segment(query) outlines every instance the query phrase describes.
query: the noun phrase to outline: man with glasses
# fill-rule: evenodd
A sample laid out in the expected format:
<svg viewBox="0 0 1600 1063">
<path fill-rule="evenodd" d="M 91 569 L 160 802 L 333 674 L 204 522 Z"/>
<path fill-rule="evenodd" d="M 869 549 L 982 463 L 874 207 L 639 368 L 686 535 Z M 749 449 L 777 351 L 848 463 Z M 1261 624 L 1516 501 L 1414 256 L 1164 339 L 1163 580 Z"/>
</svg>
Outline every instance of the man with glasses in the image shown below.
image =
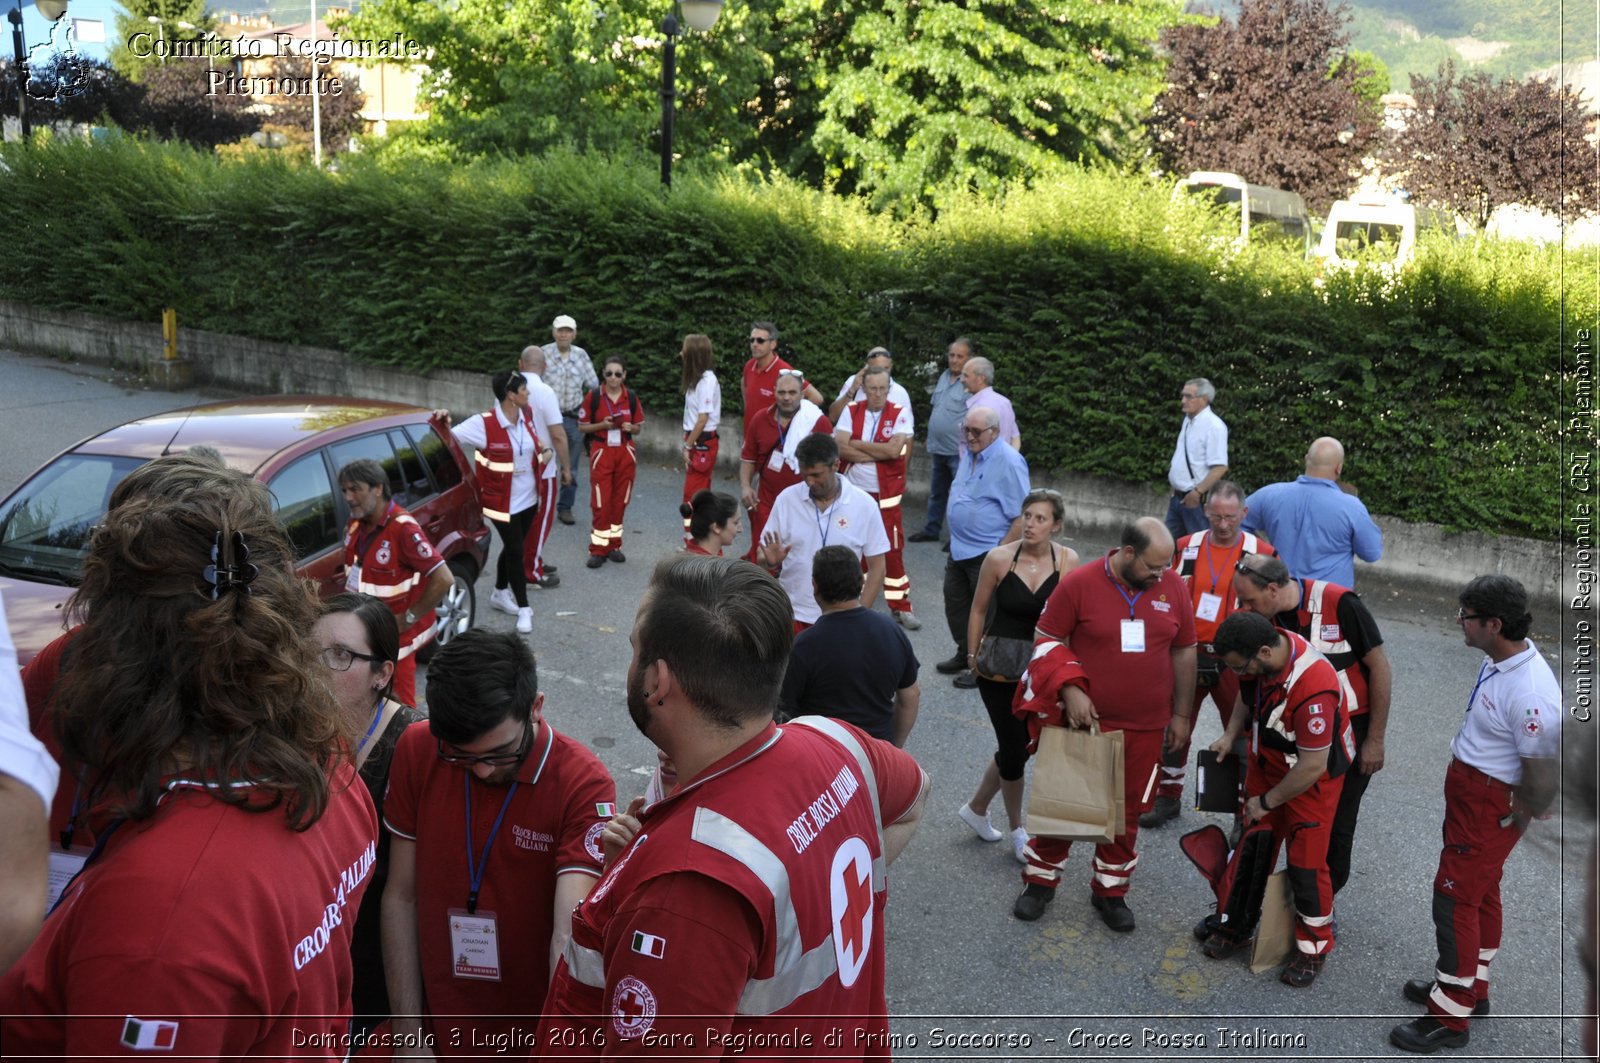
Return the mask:
<svg viewBox="0 0 1600 1063">
<path fill-rule="evenodd" d="M 751 533 L 751 546 L 745 558 L 754 561 L 762 540 L 763 531 L 777 497 L 783 490 L 800 482 L 802 472 L 796 451 L 801 441 L 813 434 L 833 435 L 834 426 L 817 404 L 803 397 L 803 375 L 797 370 L 783 367 L 774 376 L 774 401 L 753 418 L 747 418 L 741 453 L 740 478 L 742 503 L 746 507 Z"/>
<path fill-rule="evenodd" d="M 1169 468 L 1168 478 L 1171 491 L 1165 523 L 1175 540 L 1202 531 L 1207 523 L 1202 507 L 1208 492 L 1225 476 L 1228 466 L 1227 446 L 1229 433 L 1226 424 L 1210 408 L 1215 395 L 1215 387 L 1206 378 L 1194 378 L 1184 384 L 1180 393 L 1180 403 L 1184 418 Z"/>
<path fill-rule="evenodd" d="M 1432 910 L 1438 953 L 1434 978 L 1409 980 L 1401 989 L 1407 1000 L 1427 1005 L 1427 1015 L 1392 1029 L 1390 1043 L 1407 1051 L 1430 1053 L 1440 1047 L 1466 1047 L 1470 1017 L 1489 1014 L 1488 969 L 1502 942 L 1501 879 L 1505 862 L 1532 819 L 1541 816 L 1554 801 L 1559 780 L 1563 712 L 1561 685 L 1536 645 L 1527 637 L 1532 621 L 1525 590 L 1519 582 L 1502 574 L 1476 577 L 1460 592 L 1457 617 L 1466 645 L 1485 654 L 1466 702 L 1466 716 L 1450 747 L 1453 757 L 1445 776 L 1443 842 L 1433 889 Z"/>
<path fill-rule="evenodd" d="M 587 351 L 573 342 L 576 334 L 575 319 L 563 313 L 554 319 L 552 327 L 554 341 L 543 345 L 547 366 L 543 374 L 544 381 L 555 391 L 561 413 L 564 437 L 572 447 L 579 438 L 578 413 L 585 396 L 599 385 L 598 375 Z M 577 473 L 582 463 L 573 460 L 569 467 L 570 477 L 564 477 L 559 491 L 557 507 L 559 520 L 566 525 L 575 524 L 572 508 L 577 495 Z"/>
<path fill-rule="evenodd" d="M 1294 481 L 1266 485 L 1245 499 L 1249 512 L 1244 529 L 1263 533 L 1273 542 L 1290 570 L 1299 578 L 1322 580 L 1344 587 L 1354 587 L 1354 556 L 1370 563 L 1380 560 L 1382 553 L 1382 533 L 1361 501 L 1340 483 L 1345 457 L 1341 442 L 1331 437 L 1315 439 L 1306 453 L 1304 474 Z"/>
<path fill-rule="evenodd" d="M 1193 706 L 1195 715 L 1209 694 L 1216 706 L 1226 729 L 1240 690 L 1232 672 L 1221 667 L 1210 646 L 1221 623 L 1239 608 L 1233 589 L 1235 566 L 1244 555 L 1274 555 L 1274 548 L 1264 540 L 1239 529 L 1245 513 L 1242 489 L 1230 480 L 1222 480 L 1210 491 L 1204 506 L 1209 529 L 1178 539 L 1178 575 L 1184 580 L 1194 609 L 1197 640 L 1197 682 Z M 1155 828 L 1179 815 L 1190 748 L 1187 743 L 1164 754 L 1161 781 L 1153 808 L 1141 818 L 1141 827 Z"/>
<path fill-rule="evenodd" d="M 1281 847 L 1287 846 L 1287 878 L 1296 914 L 1294 953 L 1279 979 L 1294 988 L 1306 988 L 1316 979 L 1333 947 L 1333 895 L 1327 863 L 1328 839 L 1345 772 L 1355 753 L 1354 739 L 1345 714 L 1339 677 L 1332 665 L 1301 636 L 1277 629 L 1263 616 L 1243 611 L 1228 618 L 1218 628 L 1213 646 L 1224 665 L 1241 679 L 1243 704 L 1230 720 L 1224 735 L 1209 748 L 1221 758 L 1236 752 L 1247 727 L 1254 726 L 1247 767 L 1244 819 L 1250 824 L 1234 857 L 1237 872 L 1201 950 L 1210 958 L 1223 959 L 1248 946 L 1260 914 L 1262 891 Z"/>
<path fill-rule="evenodd" d="M 795 371 L 778 353 L 779 332 L 771 322 L 756 322 L 751 327 L 749 341 L 751 356 L 744 365 L 742 373 L 743 427 L 745 439 L 749 437 L 753 418 L 776 401 L 776 381 L 783 370 Z M 802 396 L 821 409 L 824 402 L 822 395 L 801 376 Z"/>
<path fill-rule="evenodd" d="M 971 340 L 958 336 L 947 348 L 947 371 L 940 376 L 931 393 L 931 407 L 926 442 L 931 465 L 931 479 L 926 523 L 923 528 L 909 537 L 910 542 L 933 542 L 938 540 L 943 526 L 950 487 L 958 470 L 962 444 L 961 433 L 968 395 L 962 380 L 964 367 L 971 354 Z"/>
<path fill-rule="evenodd" d="M 1107 554 L 1098 566 L 1089 561 L 1063 576 L 1039 618 L 1034 655 L 1025 680 L 1023 705 L 1035 743 L 1041 726 L 1050 724 L 1124 732 L 1125 832 L 1095 848 L 1090 901 L 1108 927 L 1120 933 L 1135 930 L 1135 917 L 1125 900 L 1138 858 L 1136 847 L 1140 817 L 1151 801 L 1164 749 L 1184 745 L 1189 739 L 1195 676 L 1195 626 L 1187 591 L 1171 566 L 1175 544 L 1161 520 L 1145 516 L 1123 527 L 1120 546 Z M 1012 909 L 1018 919 L 1037 920 L 1055 895 L 1072 843 L 1061 838 L 1035 837 L 1026 848 L 1025 888 Z"/>
<path fill-rule="evenodd" d="M 956 676 L 955 687 L 974 690 L 978 686 L 971 670 L 978 647 L 967 645 L 968 625 L 972 603 L 987 551 L 1002 543 L 1016 541 L 1021 535 L 1023 506 L 1030 489 L 1028 464 L 1016 449 L 1005 445 L 995 446 L 1000 434 L 1000 419 L 992 407 L 971 408 L 964 417 L 963 432 L 966 450 L 951 490 L 948 514 L 951 535 L 949 555 L 945 567 L 943 588 L 947 625 L 957 649 L 952 657 L 935 665 L 938 673 Z"/>
<path fill-rule="evenodd" d="M 570 930 L 570 911 L 592 888 L 602 865 L 601 833 L 613 813 L 615 786 L 597 758 L 578 742 L 558 733 L 541 717 L 546 695 L 538 691 L 535 660 L 523 639 L 477 628 L 443 645 L 430 663 L 427 688 L 430 718 L 407 729 L 395 748 L 383 824 L 393 837 L 383 902 L 384 960 L 396 1035 L 415 1040 L 427 1034 L 437 1055 L 479 1053 L 489 1044 L 530 1045 L 538 1024 L 534 1016 Z"/>
<path fill-rule="evenodd" d="M 1241 607 L 1265 616 L 1278 627 L 1307 639 L 1338 671 L 1358 751 L 1356 760 L 1345 778 L 1329 841 L 1328 862 L 1333 890 L 1336 895 L 1349 879 L 1354 835 L 1361 802 L 1372 777 L 1383 767 L 1392 685 L 1392 670 L 1377 623 L 1364 602 L 1349 588 L 1313 579 L 1293 579 L 1282 557 L 1245 556 L 1236 565 L 1235 593 Z"/>
<path fill-rule="evenodd" d="M 453 575 L 414 517 L 389 497 L 387 476 L 378 461 L 360 458 L 343 466 L 336 475 L 350 516 L 343 544 L 346 590 L 370 595 L 383 601 L 397 617 L 401 633 L 399 659 L 395 672 L 393 697 L 405 705 L 416 705 L 416 651 L 435 639 L 435 608 L 453 588 Z"/>
</svg>

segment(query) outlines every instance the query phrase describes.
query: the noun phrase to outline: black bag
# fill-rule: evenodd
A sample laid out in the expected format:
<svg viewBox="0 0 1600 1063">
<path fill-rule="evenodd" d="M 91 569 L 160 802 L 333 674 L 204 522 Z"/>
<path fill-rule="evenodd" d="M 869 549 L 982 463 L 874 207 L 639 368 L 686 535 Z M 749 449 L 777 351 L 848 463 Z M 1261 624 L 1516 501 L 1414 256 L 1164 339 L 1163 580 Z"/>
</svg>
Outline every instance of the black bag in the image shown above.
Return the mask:
<svg viewBox="0 0 1600 1063">
<path fill-rule="evenodd" d="M 976 655 L 974 671 L 978 676 L 997 682 L 1019 682 L 1032 659 L 1034 645 L 1033 640 L 989 635 L 985 634 L 982 639 Z"/>
</svg>

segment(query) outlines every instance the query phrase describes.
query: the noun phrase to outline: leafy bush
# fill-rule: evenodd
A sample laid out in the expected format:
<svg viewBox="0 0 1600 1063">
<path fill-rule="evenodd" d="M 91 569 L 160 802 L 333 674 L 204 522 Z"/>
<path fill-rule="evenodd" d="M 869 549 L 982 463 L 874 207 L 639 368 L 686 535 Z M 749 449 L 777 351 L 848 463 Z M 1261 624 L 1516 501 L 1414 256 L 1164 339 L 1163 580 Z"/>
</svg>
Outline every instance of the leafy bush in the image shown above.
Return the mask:
<svg viewBox="0 0 1600 1063">
<path fill-rule="evenodd" d="M 7 149 L 0 220 L 17 238 L 0 265 L 0 297 L 151 321 L 169 304 L 185 325 L 349 351 L 358 360 L 413 370 L 508 368 L 524 344 L 547 340 L 553 316 L 572 312 L 591 354 L 623 353 L 652 411 L 675 419 L 680 337 L 694 330 L 712 335 L 731 409 L 750 320 L 776 320 L 790 356 L 828 391 L 878 342 L 897 352 L 897 374 L 920 400 L 923 372 L 938 372 L 949 338 L 965 332 L 997 366 L 999 388 L 1015 402 L 1033 466 L 1159 484 L 1179 426 L 1178 391 L 1185 378 L 1206 375 L 1219 386 L 1218 411 L 1231 424 L 1233 475 L 1249 488 L 1295 475 L 1311 438 L 1332 433 L 1347 445 L 1347 475 L 1374 512 L 1466 529 L 1554 538 L 1558 532 L 1559 389 L 1564 326 L 1593 325 L 1600 255 L 1489 241 L 1426 243 L 1415 266 L 1392 280 L 1374 273 L 1337 274 L 1318 287 L 1311 265 L 1277 251 L 1233 248 L 1205 211 L 1142 179 L 1082 169 L 1024 191 L 944 202 L 938 217 L 899 222 L 787 181 L 679 173 L 665 196 L 648 161 L 557 155 L 456 165 L 414 151 L 345 157 L 334 174 L 267 158 L 223 161 L 182 148 L 122 138 L 98 145 L 54 143 Z"/>
</svg>

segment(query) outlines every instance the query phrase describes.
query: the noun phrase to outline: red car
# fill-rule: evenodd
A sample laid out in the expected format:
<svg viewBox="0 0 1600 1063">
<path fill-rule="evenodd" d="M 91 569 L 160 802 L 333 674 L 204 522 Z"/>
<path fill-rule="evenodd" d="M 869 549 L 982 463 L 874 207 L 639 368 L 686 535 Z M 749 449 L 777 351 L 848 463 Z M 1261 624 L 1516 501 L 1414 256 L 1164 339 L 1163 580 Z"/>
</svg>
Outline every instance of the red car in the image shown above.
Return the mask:
<svg viewBox="0 0 1600 1063">
<path fill-rule="evenodd" d="M 279 519 L 297 551 L 299 573 L 315 581 L 324 598 L 345 590 L 341 545 L 348 514 L 334 478 L 339 467 L 358 458 L 374 458 L 388 472 L 391 495 L 416 517 L 450 567 L 455 585 L 438 609 L 437 645 L 470 628 L 475 620 L 474 584 L 487 559 L 490 527 L 484 522 L 473 472 L 447 428 L 431 422 L 429 410 L 390 402 L 313 396 L 277 396 L 208 404 L 135 420 L 85 440 L 54 457 L 0 503 L 0 590 L 21 664 L 62 632 L 62 608 L 77 581 L 90 530 L 101 519 L 114 486 L 133 469 L 153 458 L 203 444 L 217 449 L 230 467 L 252 473 L 272 490 Z"/>
</svg>

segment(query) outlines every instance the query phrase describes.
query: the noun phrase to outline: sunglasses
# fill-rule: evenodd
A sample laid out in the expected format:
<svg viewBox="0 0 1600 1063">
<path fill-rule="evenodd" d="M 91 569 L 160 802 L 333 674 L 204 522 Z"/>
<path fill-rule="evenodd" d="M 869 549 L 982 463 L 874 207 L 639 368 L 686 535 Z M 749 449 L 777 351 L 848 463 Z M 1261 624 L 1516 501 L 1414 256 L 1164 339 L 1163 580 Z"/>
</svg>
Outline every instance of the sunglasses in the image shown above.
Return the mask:
<svg viewBox="0 0 1600 1063">
<path fill-rule="evenodd" d="M 750 337 L 749 341 L 751 345 L 762 345 L 775 342 L 776 341 L 770 338 Z"/>
<path fill-rule="evenodd" d="M 625 371 L 610 371 L 608 370 L 602 375 L 606 378 L 617 378 L 619 379 L 625 377 Z"/>
<path fill-rule="evenodd" d="M 777 371 L 777 376 L 781 378 L 784 377 L 792 377 L 798 379 L 803 379 L 803 374 L 799 369 L 785 368 Z"/>
</svg>

